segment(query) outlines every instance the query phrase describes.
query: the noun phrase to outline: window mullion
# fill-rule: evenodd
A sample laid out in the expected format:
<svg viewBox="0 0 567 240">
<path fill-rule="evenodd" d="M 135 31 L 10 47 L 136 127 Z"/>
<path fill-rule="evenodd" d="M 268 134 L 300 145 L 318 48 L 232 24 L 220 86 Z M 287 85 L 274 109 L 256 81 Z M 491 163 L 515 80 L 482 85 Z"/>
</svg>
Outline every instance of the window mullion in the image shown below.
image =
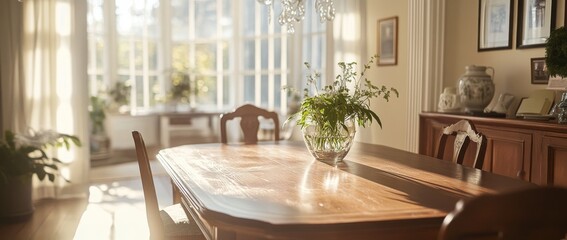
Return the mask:
<svg viewBox="0 0 567 240">
<path fill-rule="evenodd" d="M 149 41 L 148 20 L 147 22 L 149 8 L 146 2 L 144 9 L 143 21 L 144 21 L 143 27 L 142 48 L 142 70 L 143 88 L 142 86 L 143 105 L 144 109 L 150 108 L 149 85 L 149 48 L 148 50 Z"/>
<path fill-rule="evenodd" d="M 271 21 L 268 25 L 268 52 L 268 92 L 265 94 L 268 94 L 268 108 L 270 109 L 274 109 L 275 105 L 275 100 L 274 102 L 275 94 L 275 82 L 274 84 L 275 78 L 275 65 L 274 60 L 275 57 L 274 42 L 276 38 L 274 34 L 274 29 L 275 21 Z"/>
<path fill-rule="evenodd" d="M 281 64 L 281 69 L 280 80 L 281 86 L 288 86 L 287 79 L 288 72 L 287 59 L 287 36 L 284 34 L 282 34 L 281 41 Z M 281 97 L 281 103 L 280 112 L 283 114 L 287 114 L 287 95 L 282 92 Z"/>
<path fill-rule="evenodd" d="M 137 111 L 137 97 L 138 99 L 136 88 L 137 90 L 137 84 L 135 64 L 135 44 L 134 37 L 132 36 L 127 36 L 129 53 L 129 66 L 128 73 L 131 83 L 131 97 L 130 104 L 131 108 L 133 111 Z"/>
<path fill-rule="evenodd" d="M 171 14 L 171 0 L 161 0 L 160 9 L 160 14 L 159 19 L 161 30 L 160 32 L 161 40 L 156 42 L 158 49 L 158 65 L 157 67 L 158 71 L 157 75 L 158 79 L 158 84 L 160 87 L 159 92 L 159 96 L 163 96 L 163 100 L 166 100 L 167 91 L 171 86 L 171 81 L 167 81 L 170 79 L 163 74 L 166 69 L 172 68 L 172 47 L 171 24 L 170 18 Z"/>
<path fill-rule="evenodd" d="M 255 43 L 255 99 L 255 104 L 259 106 L 261 105 L 261 48 L 261 25 L 260 21 L 261 17 L 261 13 L 260 4 L 255 4 L 255 30 L 256 36 L 254 37 Z"/>
<path fill-rule="evenodd" d="M 310 46 L 313 46 L 309 49 L 311 58 L 307 60 L 313 64 L 317 64 L 317 66 L 322 68 L 324 66 L 320 65 L 319 66 L 320 62 L 315 62 L 316 55 L 318 52 L 316 47 L 314 46 L 317 46 L 317 41 L 315 36 L 316 34 L 310 31 L 309 36 L 311 44 Z M 317 25 L 317 21 L 310 21 L 309 24 L 312 25 L 308 28 L 312 30 L 317 29 L 315 25 L 316 23 Z M 320 71 L 322 75 L 321 78 L 321 83 L 326 84 L 327 79 L 325 77 L 326 74 Z"/>
<path fill-rule="evenodd" d="M 88 76 L 89 80 L 88 84 L 89 90 L 89 94 L 92 96 L 96 96 L 98 92 L 99 88 L 97 78 L 98 73 L 99 75 L 99 70 L 98 72 L 99 67 L 96 62 L 97 57 L 103 57 L 101 56 L 97 56 L 96 53 L 96 46 L 97 38 L 96 34 L 89 34 L 88 41 L 88 60 L 90 64 L 89 63 Z"/>
<path fill-rule="evenodd" d="M 331 51 L 334 49 L 333 42 L 332 42 L 334 37 L 333 34 L 333 23 L 331 22 L 327 22 L 326 25 L 326 30 L 324 33 L 319 35 L 323 36 L 326 41 L 326 45 L 324 51 L 326 53 L 330 53 L 329 55 L 325 56 L 326 58 L 324 59 L 329 59 L 332 61 L 326 61 L 320 64 L 322 69 L 321 68 L 322 77 L 331 78 L 335 73 L 334 74 L 335 62 L 335 56 L 334 51 Z"/>
<path fill-rule="evenodd" d="M 224 53 L 222 47 L 223 43 L 222 36 L 222 22 L 217 20 L 216 31 L 216 57 L 217 61 L 216 68 L 216 81 L 217 85 L 216 96 L 217 107 L 222 106 L 223 101 L 223 93 L 224 89 L 223 85 L 223 79 L 224 60 L 223 62 Z M 222 19 L 223 13 L 223 7 L 222 0 L 216 0 L 217 12 L 217 19 Z"/>
<path fill-rule="evenodd" d="M 188 33 L 189 42 L 188 46 L 189 50 L 188 58 L 189 70 L 189 75 L 192 80 L 193 86 L 197 82 L 195 81 L 197 77 L 194 71 L 191 71 L 192 69 L 196 69 L 196 52 L 195 54 L 196 48 L 196 14 L 195 10 L 196 6 L 196 0 L 189 0 L 189 11 L 188 9 L 189 17 L 189 35 Z M 196 101 L 196 97 L 192 94 L 190 94 L 190 102 L 193 103 Z"/>
<path fill-rule="evenodd" d="M 237 102 L 241 102 L 240 99 L 243 99 L 244 77 L 245 73 L 242 58 L 243 60 L 243 53 L 244 45 L 243 36 L 242 32 L 244 31 L 243 23 L 243 0 L 236 1 L 236 6 L 232 7 L 233 33 L 234 34 L 231 41 L 232 47 L 228 49 L 231 53 L 229 60 L 231 68 L 229 72 L 233 78 L 228 78 L 233 81 L 229 81 L 234 85 L 229 86 L 229 89 L 236 89 L 236 91 L 231 93 L 234 96 L 229 100 L 229 104 L 233 104 L 233 105 Z"/>
<path fill-rule="evenodd" d="M 103 78 L 103 82 L 110 86 L 114 86 L 116 81 L 117 71 L 117 58 L 118 60 L 117 51 L 117 28 L 115 11 L 116 7 L 115 0 L 109 0 L 105 1 L 104 8 L 105 25 L 104 44 L 104 54 L 105 60 L 103 64 L 104 73 Z"/>
</svg>

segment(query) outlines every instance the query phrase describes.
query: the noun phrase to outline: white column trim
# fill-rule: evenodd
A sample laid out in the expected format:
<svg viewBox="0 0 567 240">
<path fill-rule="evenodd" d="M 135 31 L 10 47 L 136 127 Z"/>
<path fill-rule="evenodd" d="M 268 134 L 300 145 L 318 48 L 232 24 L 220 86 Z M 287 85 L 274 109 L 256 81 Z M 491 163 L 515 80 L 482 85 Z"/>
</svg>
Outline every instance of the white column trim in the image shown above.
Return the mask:
<svg viewBox="0 0 567 240">
<path fill-rule="evenodd" d="M 414 152 L 418 152 L 419 142 L 419 114 L 423 111 L 431 111 L 435 109 L 438 96 L 441 92 L 443 80 L 444 28 L 445 10 L 445 0 L 409 0 L 408 29 L 409 60 L 408 75 L 408 96 L 411 96 L 408 101 L 408 127 L 407 150 Z"/>
</svg>

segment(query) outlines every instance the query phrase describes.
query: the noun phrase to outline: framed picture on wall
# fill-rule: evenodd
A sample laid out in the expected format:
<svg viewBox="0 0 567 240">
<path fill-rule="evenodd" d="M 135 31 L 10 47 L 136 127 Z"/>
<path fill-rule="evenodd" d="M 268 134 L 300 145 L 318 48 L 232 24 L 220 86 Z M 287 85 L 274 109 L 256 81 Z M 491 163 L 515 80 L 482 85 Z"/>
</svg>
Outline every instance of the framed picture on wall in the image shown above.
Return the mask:
<svg viewBox="0 0 567 240">
<path fill-rule="evenodd" d="M 544 57 L 540 58 L 532 58 L 530 59 L 531 65 L 530 63 L 531 69 L 531 83 L 534 84 L 548 84 L 549 78 L 549 73 L 548 75 L 545 59 Z"/>
<path fill-rule="evenodd" d="M 517 24 L 518 28 L 517 33 L 517 48 L 523 48 L 544 47 L 547 38 L 549 37 L 551 30 L 555 28 L 556 8 L 556 0 L 518 0 L 518 19 Z"/>
<path fill-rule="evenodd" d="M 388 65 L 397 65 L 397 61 L 398 29 L 398 17 L 396 16 L 394 17 L 386 18 L 378 20 L 377 38 L 378 48 L 377 46 L 379 59 L 378 57 L 377 65 L 381 66 Z"/>
<path fill-rule="evenodd" d="M 512 49 L 512 38 L 513 0 L 479 0 L 479 12 L 478 35 L 478 51 L 482 51 L 506 49 Z"/>
</svg>

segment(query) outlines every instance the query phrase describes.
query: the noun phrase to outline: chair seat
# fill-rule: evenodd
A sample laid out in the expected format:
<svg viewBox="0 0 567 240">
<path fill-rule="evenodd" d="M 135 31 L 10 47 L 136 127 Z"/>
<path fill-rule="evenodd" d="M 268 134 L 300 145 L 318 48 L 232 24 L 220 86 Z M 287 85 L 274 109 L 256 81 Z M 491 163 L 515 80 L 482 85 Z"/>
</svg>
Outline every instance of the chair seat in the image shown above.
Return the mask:
<svg viewBox="0 0 567 240">
<path fill-rule="evenodd" d="M 188 217 L 183 208 L 179 203 L 174 205 L 168 206 L 160 210 L 160 216 L 162 220 L 164 226 L 165 232 L 167 237 L 172 237 L 195 236 L 202 236 L 202 233 L 198 226 L 192 217 L 189 216 Z"/>
</svg>

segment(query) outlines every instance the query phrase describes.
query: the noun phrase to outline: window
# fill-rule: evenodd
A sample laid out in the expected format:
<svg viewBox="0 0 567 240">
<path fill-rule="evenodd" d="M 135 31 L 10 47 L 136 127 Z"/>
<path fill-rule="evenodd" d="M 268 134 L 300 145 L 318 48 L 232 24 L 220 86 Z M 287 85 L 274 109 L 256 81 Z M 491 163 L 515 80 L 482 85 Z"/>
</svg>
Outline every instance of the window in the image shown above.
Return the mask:
<svg viewBox="0 0 567 240">
<path fill-rule="evenodd" d="M 104 70 L 105 68 L 104 63 L 108 64 L 109 63 L 104 61 L 104 50 L 108 48 L 105 44 L 106 29 L 105 22 L 104 13 L 103 0 L 89 0 L 89 11 L 87 15 L 89 57 L 88 66 L 89 83 L 90 95 L 95 95 L 100 91 L 104 91 L 100 88 L 105 84 L 104 77 Z"/>
<path fill-rule="evenodd" d="M 285 111 L 288 96 L 281 90 L 284 85 L 303 86 L 301 80 L 297 83 L 290 81 L 290 72 L 304 72 L 303 65 L 289 63 L 310 61 L 315 69 L 321 70 L 325 63 L 325 25 L 320 23 L 312 11 L 307 11 L 303 26 L 298 26 L 295 35 L 287 35 L 285 27 L 280 26 L 277 21 L 281 5 L 275 4 L 270 22 L 270 9 L 252 0 L 88 0 L 89 80 L 90 94 L 109 93 L 118 83 L 129 87 L 129 109 L 133 112 L 148 112 L 164 109 L 171 98 L 170 89 L 179 82 L 186 80 L 191 89 L 189 96 L 182 101 L 194 107 L 226 109 L 245 103 L 251 103 L 270 109 Z M 313 9 L 313 1 L 306 1 L 306 10 Z"/>
</svg>

